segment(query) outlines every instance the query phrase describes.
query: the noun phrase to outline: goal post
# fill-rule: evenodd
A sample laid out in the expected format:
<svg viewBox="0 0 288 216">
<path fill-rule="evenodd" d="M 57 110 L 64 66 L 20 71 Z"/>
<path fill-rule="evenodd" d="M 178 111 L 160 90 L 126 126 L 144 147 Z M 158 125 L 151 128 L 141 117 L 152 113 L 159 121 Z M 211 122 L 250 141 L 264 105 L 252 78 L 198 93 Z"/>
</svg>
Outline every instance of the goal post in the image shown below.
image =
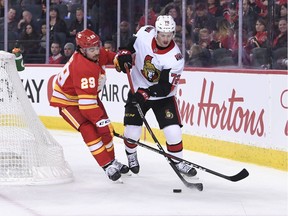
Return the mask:
<svg viewBox="0 0 288 216">
<path fill-rule="evenodd" d="M 62 147 L 53 137 L 45 127 L 38 117 L 31 104 L 24 89 L 23 85 L 17 71 L 15 61 L 15 55 L 4 51 L 0 51 L 0 185 L 6 184 L 11 185 L 15 184 L 22 185 L 28 185 L 41 184 L 39 185 L 66 183 L 73 181 L 73 174 L 68 164 L 65 160 Z"/>
</svg>

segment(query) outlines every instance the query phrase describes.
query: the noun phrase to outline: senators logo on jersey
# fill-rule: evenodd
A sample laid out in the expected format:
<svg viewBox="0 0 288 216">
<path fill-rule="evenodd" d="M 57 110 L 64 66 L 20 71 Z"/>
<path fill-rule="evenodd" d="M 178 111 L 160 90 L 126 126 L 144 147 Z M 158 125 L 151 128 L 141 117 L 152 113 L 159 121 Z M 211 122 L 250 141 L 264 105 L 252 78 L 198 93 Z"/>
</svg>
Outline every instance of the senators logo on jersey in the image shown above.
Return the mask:
<svg viewBox="0 0 288 216">
<path fill-rule="evenodd" d="M 154 30 L 154 27 L 150 26 L 149 25 L 146 29 L 145 27 L 145 31 L 149 33 L 153 28 Z"/>
<path fill-rule="evenodd" d="M 176 60 L 178 61 L 182 59 L 183 57 L 181 53 L 179 53 L 175 55 Z"/>
<path fill-rule="evenodd" d="M 149 55 L 147 55 L 144 60 L 144 63 L 143 70 L 141 70 L 141 72 L 146 79 L 150 82 L 158 82 L 158 81 L 160 77 L 160 70 L 159 70 L 153 65 L 152 60 L 153 57 Z"/>
</svg>

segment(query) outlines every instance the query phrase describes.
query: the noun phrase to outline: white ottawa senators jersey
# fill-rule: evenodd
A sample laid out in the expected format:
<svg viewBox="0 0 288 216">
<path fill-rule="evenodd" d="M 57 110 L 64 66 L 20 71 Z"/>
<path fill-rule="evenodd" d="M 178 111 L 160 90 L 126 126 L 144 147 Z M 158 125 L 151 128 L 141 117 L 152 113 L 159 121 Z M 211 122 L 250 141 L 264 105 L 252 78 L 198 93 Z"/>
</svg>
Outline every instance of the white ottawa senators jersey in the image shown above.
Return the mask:
<svg viewBox="0 0 288 216">
<path fill-rule="evenodd" d="M 165 69 L 170 70 L 169 77 L 169 81 L 172 85 L 171 92 L 165 97 L 170 97 L 175 95 L 177 90 L 177 85 L 184 67 L 184 60 L 180 50 L 176 43 L 172 40 L 168 47 L 163 49 L 158 49 L 156 43 L 155 37 L 156 33 L 155 27 L 151 26 L 145 26 L 140 28 L 136 35 L 137 38 L 134 44 L 134 48 L 136 52 L 135 65 L 132 70 L 131 75 L 135 90 L 136 92 L 138 88 L 147 88 L 158 83 L 161 73 L 161 71 Z M 164 97 L 150 97 L 149 100 L 156 100 L 161 99 Z"/>
</svg>

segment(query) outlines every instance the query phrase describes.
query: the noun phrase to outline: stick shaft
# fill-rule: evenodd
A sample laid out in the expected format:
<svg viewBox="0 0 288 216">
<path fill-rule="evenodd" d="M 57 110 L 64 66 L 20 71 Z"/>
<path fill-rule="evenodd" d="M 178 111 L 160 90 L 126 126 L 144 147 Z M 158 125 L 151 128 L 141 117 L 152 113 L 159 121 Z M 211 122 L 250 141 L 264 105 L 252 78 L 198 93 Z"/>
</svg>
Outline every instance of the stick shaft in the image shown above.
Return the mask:
<svg viewBox="0 0 288 216">
<path fill-rule="evenodd" d="M 119 138 L 127 141 L 132 142 L 142 147 L 152 151 L 159 154 L 163 155 L 166 157 L 174 159 L 181 162 L 184 162 L 194 167 L 203 171 L 214 175 L 225 179 L 230 181 L 235 182 L 239 181 L 245 178 L 249 175 L 248 171 L 244 168 L 238 173 L 232 176 L 228 176 L 212 170 L 205 167 L 189 161 L 170 154 L 159 150 L 150 146 L 139 141 L 134 141 L 136 140 L 131 139 L 119 134 L 114 131 L 114 135 Z"/>
</svg>

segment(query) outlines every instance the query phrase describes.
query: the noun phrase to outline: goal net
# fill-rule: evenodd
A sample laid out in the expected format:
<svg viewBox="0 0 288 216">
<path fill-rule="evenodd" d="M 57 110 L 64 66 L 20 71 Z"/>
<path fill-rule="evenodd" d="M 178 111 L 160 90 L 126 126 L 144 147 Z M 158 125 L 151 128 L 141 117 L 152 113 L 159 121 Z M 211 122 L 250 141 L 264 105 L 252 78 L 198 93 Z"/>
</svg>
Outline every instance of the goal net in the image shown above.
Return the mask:
<svg viewBox="0 0 288 216">
<path fill-rule="evenodd" d="M 56 184 L 69 182 L 73 180 L 72 172 L 64 157 L 62 148 L 52 136 L 39 119 L 30 102 L 27 96 L 17 71 L 16 67 L 14 54 L 9 53 L 4 51 L 0 51 L 0 184 L 20 184 L 24 185 L 45 184 Z"/>
</svg>

